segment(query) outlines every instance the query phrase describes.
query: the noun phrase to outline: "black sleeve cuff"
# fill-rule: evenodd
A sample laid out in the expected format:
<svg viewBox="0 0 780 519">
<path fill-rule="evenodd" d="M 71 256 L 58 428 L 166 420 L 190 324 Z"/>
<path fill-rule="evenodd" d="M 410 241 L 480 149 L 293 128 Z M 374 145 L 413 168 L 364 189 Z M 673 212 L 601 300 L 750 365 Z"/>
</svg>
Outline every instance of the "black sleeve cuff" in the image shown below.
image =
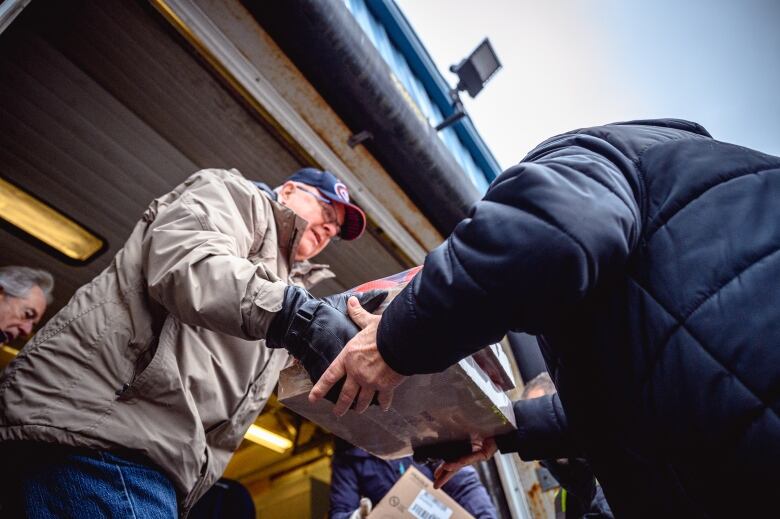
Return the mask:
<svg viewBox="0 0 780 519">
<path fill-rule="evenodd" d="M 400 374 L 407 376 L 418 373 L 414 368 L 415 357 L 411 355 L 404 355 L 401 346 L 404 342 L 403 332 L 408 333 L 411 327 L 401 325 L 401 323 L 411 323 L 414 318 L 406 314 L 408 310 L 408 305 L 404 305 L 405 298 L 408 297 L 409 285 L 388 305 L 383 313 L 378 327 L 376 340 L 378 349 L 384 361 L 394 370 Z"/>
<path fill-rule="evenodd" d="M 525 461 L 553 458 L 573 457 L 579 454 L 578 450 L 570 437 L 568 424 L 557 394 L 539 398 L 514 402 L 514 409 L 517 426 L 517 430 L 495 438 L 497 446 L 501 452 L 516 452 Z"/>
</svg>

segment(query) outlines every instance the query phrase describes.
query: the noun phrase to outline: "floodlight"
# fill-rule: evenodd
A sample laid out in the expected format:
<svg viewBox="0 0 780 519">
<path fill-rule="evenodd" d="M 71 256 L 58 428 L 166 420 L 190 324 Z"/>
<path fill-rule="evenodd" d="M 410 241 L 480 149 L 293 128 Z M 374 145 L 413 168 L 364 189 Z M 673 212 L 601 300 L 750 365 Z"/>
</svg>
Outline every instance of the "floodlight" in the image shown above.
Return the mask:
<svg viewBox="0 0 780 519">
<path fill-rule="evenodd" d="M 502 66 L 491 45 L 487 37 L 471 54 L 469 57 L 463 60 L 457 65 L 450 66 L 450 70 L 458 75 L 459 79 L 457 90 L 460 91 L 466 90 L 473 99 L 482 90 L 484 86 Z"/>
<path fill-rule="evenodd" d="M 451 125 L 466 115 L 465 110 L 459 96 L 459 91 L 467 91 L 473 99 L 482 90 L 484 86 L 502 66 L 488 39 L 486 37 L 480 44 L 469 56 L 458 64 L 450 67 L 451 71 L 459 76 L 458 86 L 450 91 L 450 96 L 454 108 L 453 112 L 434 128 L 437 132 Z"/>
</svg>

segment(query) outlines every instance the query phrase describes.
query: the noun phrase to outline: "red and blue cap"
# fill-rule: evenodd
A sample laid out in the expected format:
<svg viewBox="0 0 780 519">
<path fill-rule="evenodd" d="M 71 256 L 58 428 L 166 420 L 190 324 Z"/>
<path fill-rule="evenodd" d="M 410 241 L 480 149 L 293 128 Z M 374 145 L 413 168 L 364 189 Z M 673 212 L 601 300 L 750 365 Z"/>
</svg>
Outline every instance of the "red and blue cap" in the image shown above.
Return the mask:
<svg viewBox="0 0 780 519">
<path fill-rule="evenodd" d="M 341 227 L 340 237 L 345 240 L 353 240 L 361 236 L 365 230 L 366 224 L 365 213 L 358 207 L 350 202 L 349 191 L 345 184 L 330 172 L 309 167 L 298 170 L 286 180 L 298 182 L 317 188 L 325 198 L 342 205 L 345 209 L 345 218 L 344 223 Z"/>
</svg>

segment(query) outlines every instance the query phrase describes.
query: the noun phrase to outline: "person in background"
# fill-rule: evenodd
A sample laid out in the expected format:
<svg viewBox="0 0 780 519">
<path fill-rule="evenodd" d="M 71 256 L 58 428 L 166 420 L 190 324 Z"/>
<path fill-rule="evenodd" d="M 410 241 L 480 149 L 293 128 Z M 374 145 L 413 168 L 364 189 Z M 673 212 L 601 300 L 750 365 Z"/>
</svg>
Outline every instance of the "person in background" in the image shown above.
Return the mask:
<svg viewBox="0 0 780 519">
<path fill-rule="evenodd" d="M 54 284 L 54 279 L 48 271 L 21 266 L 5 266 L 0 268 L 0 343 L 8 343 L 20 337 L 25 337 L 31 334 L 32 330 L 40 321 L 47 307 L 51 303 Z"/>
<path fill-rule="evenodd" d="M 484 457 L 496 451 L 517 452 L 523 460 L 586 457 L 616 517 L 762 517 L 776 511 L 770 496 L 776 491 L 780 448 L 780 219 L 780 158 L 716 140 L 697 123 L 672 119 L 620 123 L 580 129 L 548 139 L 493 181 L 482 201 L 476 203 L 443 244 L 428 254 L 422 269 L 378 317 L 361 310 L 353 299 L 349 313 L 364 329 L 349 342 L 310 393 L 312 401 L 322 397 L 346 375 L 335 412 L 342 415 L 357 398 L 356 412 L 365 410 L 374 397 L 387 409 L 394 389 L 410 374 L 439 372 L 513 330 L 536 335 L 557 393 L 513 403 L 518 430 L 477 447 Z M 529 427 L 527 417 L 544 416 L 561 426 Z"/>
<path fill-rule="evenodd" d="M 415 463 L 411 456 L 393 460 L 384 460 L 372 455 L 364 450 L 337 439 L 332 465 L 329 519 L 363 519 L 391 489 L 409 467 L 413 466 L 428 478 L 433 480 L 433 469 L 429 463 Z M 452 478 L 442 489 L 476 519 L 495 519 L 497 515 L 496 510 L 486 490 L 473 467 L 465 467 L 453 474 Z"/>
<path fill-rule="evenodd" d="M 556 511 L 559 517 L 569 519 L 590 518 L 612 519 L 613 515 L 604 495 L 601 487 L 597 482 L 586 460 L 582 458 L 553 458 L 540 461 L 541 465 L 546 468 L 559 483 L 562 489 L 556 497 Z M 547 372 L 542 372 L 527 383 L 523 389 L 521 400 L 535 399 L 554 394 L 556 390 L 554 383 Z M 529 420 L 533 420 L 543 424 L 550 425 L 558 420 L 549 420 L 547 416 L 532 417 L 528 416 Z M 553 436 L 555 433 L 541 434 L 539 436 Z"/>
<path fill-rule="evenodd" d="M 333 275 L 324 266 L 308 263 L 334 239 L 356 240 L 365 229 L 365 214 L 349 201 L 348 188 L 329 172 L 308 168 L 296 172 L 276 190 L 248 181 L 236 170 L 209 169 L 198 171 L 168 193 L 151 202 L 122 247 L 101 274 L 75 292 L 69 303 L 45 324 L 0 376 L 0 436 L 3 516 L 76 518 L 85 517 L 183 517 L 224 472 L 225 466 L 270 395 L 290 352 L 315 377 L 358 328 L 345 314 L 345 296 L 315 299 L 304 288 Z M 38 319 L 42 310 L 41 289 L 31 289 L 37 302 L 23 318 Z M 30 329 L 22 324 L 5 328 L 12 335 Z"/>
</svg>

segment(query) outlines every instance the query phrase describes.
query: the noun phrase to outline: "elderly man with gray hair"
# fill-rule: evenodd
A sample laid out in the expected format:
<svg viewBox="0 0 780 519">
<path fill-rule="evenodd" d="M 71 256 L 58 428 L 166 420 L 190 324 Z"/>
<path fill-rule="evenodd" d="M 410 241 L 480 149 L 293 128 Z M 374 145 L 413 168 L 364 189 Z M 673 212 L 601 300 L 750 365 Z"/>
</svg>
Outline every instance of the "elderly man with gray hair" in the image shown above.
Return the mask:
<svg viewBox="0 0 780 519">
<path fill-rule="evenodd" d="M 29 336 L 33 328 L 40 320 L 48 305 L 52 300 L 52 292 L 54 285 L 54 279 L 48 271 L 21 266 L 5 266 L 0 268 L 0 343 L 7 343 L 21 336 Z"/>
</svg>

